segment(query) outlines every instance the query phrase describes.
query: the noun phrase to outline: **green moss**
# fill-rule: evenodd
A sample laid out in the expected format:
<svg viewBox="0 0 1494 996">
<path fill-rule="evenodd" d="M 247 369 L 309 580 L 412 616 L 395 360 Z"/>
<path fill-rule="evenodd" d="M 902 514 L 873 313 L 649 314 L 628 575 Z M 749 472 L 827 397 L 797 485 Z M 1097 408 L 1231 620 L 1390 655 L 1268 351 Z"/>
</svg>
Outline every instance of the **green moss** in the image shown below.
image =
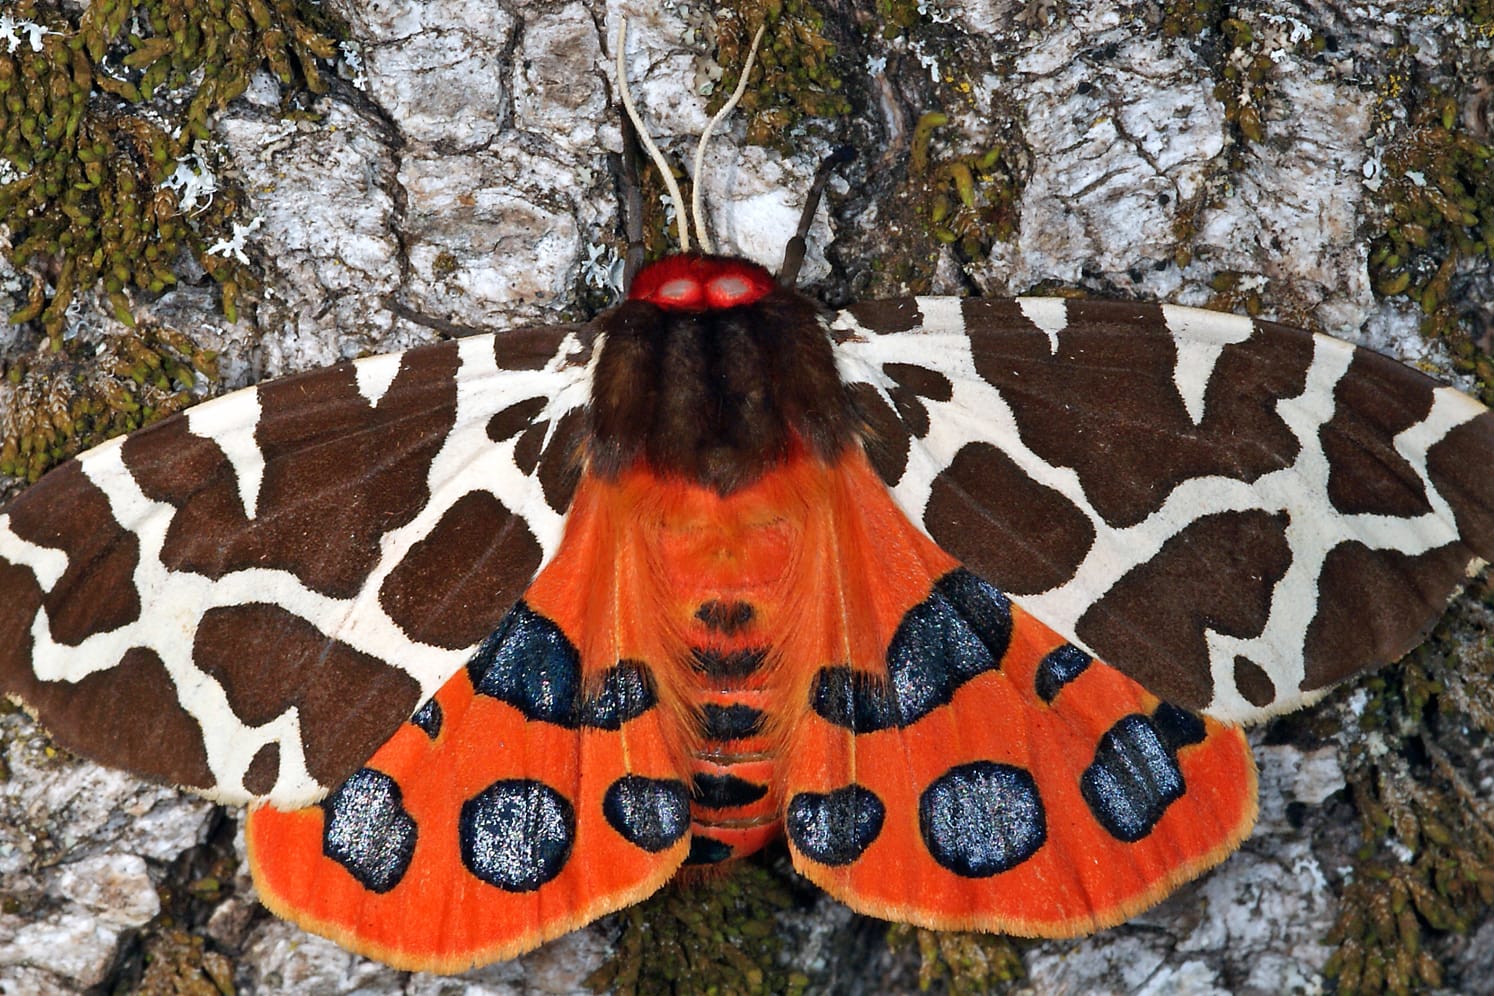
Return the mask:
<svg viewBox="0 0 1494 996">
<path fill-rule="evenodd" d="M 916 948 L 920 960 L 919 991 L 927 992 L 935 987 L 955 995 L 991 992 L 1024 976 L 1021 956 L 1010 938 L 992 934 L 933 931 L 905 924 L 893 924 L 887 931 L 887 944 L 895 952 Z"/>
<path fill-rule="evenodd" d="M 937 155 L 931 151 L 935 130 L 949 123 L 948 115 L 935 112 L 923 114 L 913 131 L 910 177 L 918 203 L 925 205 L 928 230 L 938 243 L 956 246 L 966 259 L 984 258 L 993 242 L 1007 240 L 1016 233 L 1023 180 L 1021 173 L 1006 159 L 1004 146 L 997 145 L 982 152 L 965 155 Z"/>
<path fill-rule="evenodd" d="M 97 0 L 75 22 L 57 6 L 34 0 L 19 0 L 7 13 L 45 28 L 39 51 L 24 43 L 12 53 L 0 51 L 0 161 L 0 213 L 10 230 L 11 262 L 34 273 L 30 299 L 10 317 L 12 322 L 39 321 L 55 348 L 61 348 L 66 310 L 76 294 L 100 284 L 119 320 L 133 322 L 127 291 L 159 292 L 174 283 L 180 258 L 189 253 L 222 288 L 224 312 L 234 318 L 236 295 L 253 281 L 245 266 L 207 250 L 229 233 L 241 199 L 232 190 L 221 190 L 208 202 L 184 211 L 178 189 L 165 185 L 195 140 L 208 140 L 207 116 L 243 92 L 255 69 L 266 64 L 287 86 L 324 90 L 316 59 L 335 55 L 335 43 L 323 30 L 314 7 L 290 0 Z"/>
<path fill-rule="evenodd" d="M 790 148 L 787 132 L 805 118 L 830 118 L 850 114 L 850 103 L 842 91 L 841 73 L 836 64 L 837 48 L 824 34 L 825 25 L 822 13 L 809 0 L 752 0 L 717 11 L 718 59 L 724 75 L 714 88 L 708 109 L 714 114 L 736 88 L 753 38 L 759 25 L 767 26 L 757 57 L 756 80 L 746 91 L 739 106 L 747 118 L 747 143 Z"/>
<path fill-rule="evenodd" d="M 1218 0 L 1173 0 L 1163 6 L 1162 34 L 1169 38 L 1194 38 L 1215 26 L 1219 19 L 1223 4 Z"/>
<path fill-rule="evenodd" d="M 1476 348 L 1450 299 L 1450 284 L 1462 264 L 1477 259 L 1494 260 L 1494 147 L 1480 141 L 1461 124 L 1457 99 L 1434 88 L 1422 90 L 1394 77 L 1387 83 L 1385 100 L 1407 104 L 1405 125 L 1395 128 L 1382 156 L 1384 174 L 1377 198 L 1384 208 L 1383 230 L 1371 242 L 1369 264 L 1373 287 L 1381 296 L 1406 298 L 1422 308 L 1422 334 L 1445 341 L 1458 371 L 1475 374 L 1480 383 L 1482 401 L 1494 404 L 1494 360 Z"/>
<path fill-rule="evenodd" d="M 215 355 L 199 348 L 178 331 L 160 327 L 138 327 L 129 334 L 110 338 L 92 357 L 75 358 L 66 352 L 40 351 L 6 366 L 0 395 L 0 474 L 35 481 L 50 467 L 110 437 L 124 433 L 191 404 L 198 374 L 212 381 L 218 376 Z"/>
<path fill-rule="evenodd" d="M 1467 617 L 1490 610 L 1490 605 L 1450 615 L 1428 641 L 1397 667 L 1386 670 L 1361 686 L 1370 694 L 1346 753 L 1346 774 L 1361 817 L 1363 843 L 1342 899 L 1340 916 L 1328 940 L 1338 947 L 1325 969 L 1343 994 L 1406 993 L 1443 984 L 1443 968 L 1426 944 L 1437 933 L 1466 931 L 1494 906 L 1494 817 L 1464 775 L 1470 751 L 1494 733 L 1494 639 Z M 1484 601 L 1494 604 L 1494 597 L 1486 587 Z"/>
<path fill-rule="evenodd" d="M 764 993 L 802 993 L 808 985 L 807 977 L 779 963 L 777 956 L 781 944 L 774 916 L 793 904 L 782 882 L 770 872 L 750 862 L 738 862 L 720 876 L 685 885 L 671 885 L 647 901 L 617 914 L 623 926 L 616 957 L 587 980 L 588 987 L 598 992 L 613 992 L 621 996 L 649 996 L 653 994 L 702 993 L 730 996 Z"/>
</svg>

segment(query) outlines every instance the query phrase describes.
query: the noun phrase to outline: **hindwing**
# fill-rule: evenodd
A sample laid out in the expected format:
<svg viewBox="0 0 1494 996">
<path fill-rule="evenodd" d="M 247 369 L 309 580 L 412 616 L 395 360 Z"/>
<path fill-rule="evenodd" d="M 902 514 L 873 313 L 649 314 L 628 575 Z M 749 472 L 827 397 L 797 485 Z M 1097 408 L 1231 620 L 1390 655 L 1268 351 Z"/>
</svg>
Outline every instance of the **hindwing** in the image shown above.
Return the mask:
<svg viewBox="0 0 1494 996">
<path fill-rule="evenodd" d="M 1063 635 L 1169 701 L 1231 721 L 1252 720 L 1299 705 L 1358 669 L 1396 658 L 1414 646 L 1467 578 L 1494 554 L 1494 415 L 1469 397 L 1366 349 L 1272 323 L 1176 306 L 1055 299 L 1000 301 L 923 298 L 855 306 L 834 322 L 840 368 L 871 431 L 869 451 L 899 501 L 941 546 Z"/>
<path fill-rule="evenodd" d="M 481 336 L 355 361 L 229 394 L 100 446 L 47 475 L 0 513 L 0 688 L 31 706 L 60 743 L 82 754 L 225 801 L 305 805 L 343 781 L 461 666 L 522 592 L 558 542 L 578 462 L 591 342 L 581 329 L 557 326 Z"/>
</svg>

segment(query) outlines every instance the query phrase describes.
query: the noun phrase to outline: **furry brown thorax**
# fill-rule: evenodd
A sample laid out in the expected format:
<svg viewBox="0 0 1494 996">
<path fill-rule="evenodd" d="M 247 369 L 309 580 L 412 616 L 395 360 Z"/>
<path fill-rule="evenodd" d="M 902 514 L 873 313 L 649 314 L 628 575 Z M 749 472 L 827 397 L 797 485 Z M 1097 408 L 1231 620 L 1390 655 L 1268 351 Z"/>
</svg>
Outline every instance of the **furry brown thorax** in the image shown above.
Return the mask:
<svg viewBox="0 0 1494 996">
<path fill-rule="evenodd" d="M 740 258 L 689 254 L 668 257 L 641 270 L 626 302 L 598 318 L 604 339 L 590 394 L 590 455 L 592 470 L 610 478 L 642 459 L 655 473 L 681 477 L 726 495 L 751 483 L 804 447 L 823 461 L 833 461 L 855 438 L 855 422 L 816 303 L 793 289 L 779 286 L 763 268 Z"/>
</svg>

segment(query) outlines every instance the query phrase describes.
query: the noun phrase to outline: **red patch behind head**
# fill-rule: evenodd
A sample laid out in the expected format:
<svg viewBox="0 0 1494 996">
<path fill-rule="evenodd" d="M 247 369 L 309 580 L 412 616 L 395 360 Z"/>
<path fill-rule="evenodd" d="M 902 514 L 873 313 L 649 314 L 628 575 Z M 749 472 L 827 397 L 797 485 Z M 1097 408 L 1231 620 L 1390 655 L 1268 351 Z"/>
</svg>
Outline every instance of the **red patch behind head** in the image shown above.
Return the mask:
<svg viewBox="0 0 1494 996">
<path fill-rule="evenodd" d="M 666 309 L 692 311 L 723 309 L 750 304 L 762 298 L 776 285 L 772 277 L 762 266 L 739 258 L 717 256 L 673 255 L 644 267 L 634 280 L 628 295 L 629 300 L 644 300 Z"/>
</svg>

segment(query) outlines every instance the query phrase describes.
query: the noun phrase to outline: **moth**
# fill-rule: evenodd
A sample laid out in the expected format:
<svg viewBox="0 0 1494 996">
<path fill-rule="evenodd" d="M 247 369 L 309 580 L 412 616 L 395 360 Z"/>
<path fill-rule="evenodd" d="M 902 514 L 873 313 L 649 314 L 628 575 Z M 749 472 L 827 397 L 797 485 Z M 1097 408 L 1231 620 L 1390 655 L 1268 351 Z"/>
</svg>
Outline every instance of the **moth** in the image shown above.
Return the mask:
<svg viewBox="0 0 1494 996">
<path fill-rule="evenodd" d="M 855 910 L 932 927 L 1067 937 L 1117 924 L 1229 855 L 1255 820 L 1255 768 L 1239 725 L 1311 702 L 1344 677 L 1407 652 L 1494 550 L 1494 415 L 1469 397 L 1371 351 L 1269 322 L 1166 305 L 1036 298 L 1007 301 L 926 297 L 858 304 L 833 316 L 754 262 L 691 251 L 681 201 L 681 252 L 638 271 L 625 302 L 585 325 L 522 328 L 373 357 L 235 392 L 96 448 L 48 474 L 0 513 L 0 683 L 76 753 L 250 809 L 246 835 L 259 896 L 276 913 L 395 967 L 451 972 L 517 954 L 649 895 L 685 868 L 729 862 L 785 836 L 796 869 Z"/>
</svg>

